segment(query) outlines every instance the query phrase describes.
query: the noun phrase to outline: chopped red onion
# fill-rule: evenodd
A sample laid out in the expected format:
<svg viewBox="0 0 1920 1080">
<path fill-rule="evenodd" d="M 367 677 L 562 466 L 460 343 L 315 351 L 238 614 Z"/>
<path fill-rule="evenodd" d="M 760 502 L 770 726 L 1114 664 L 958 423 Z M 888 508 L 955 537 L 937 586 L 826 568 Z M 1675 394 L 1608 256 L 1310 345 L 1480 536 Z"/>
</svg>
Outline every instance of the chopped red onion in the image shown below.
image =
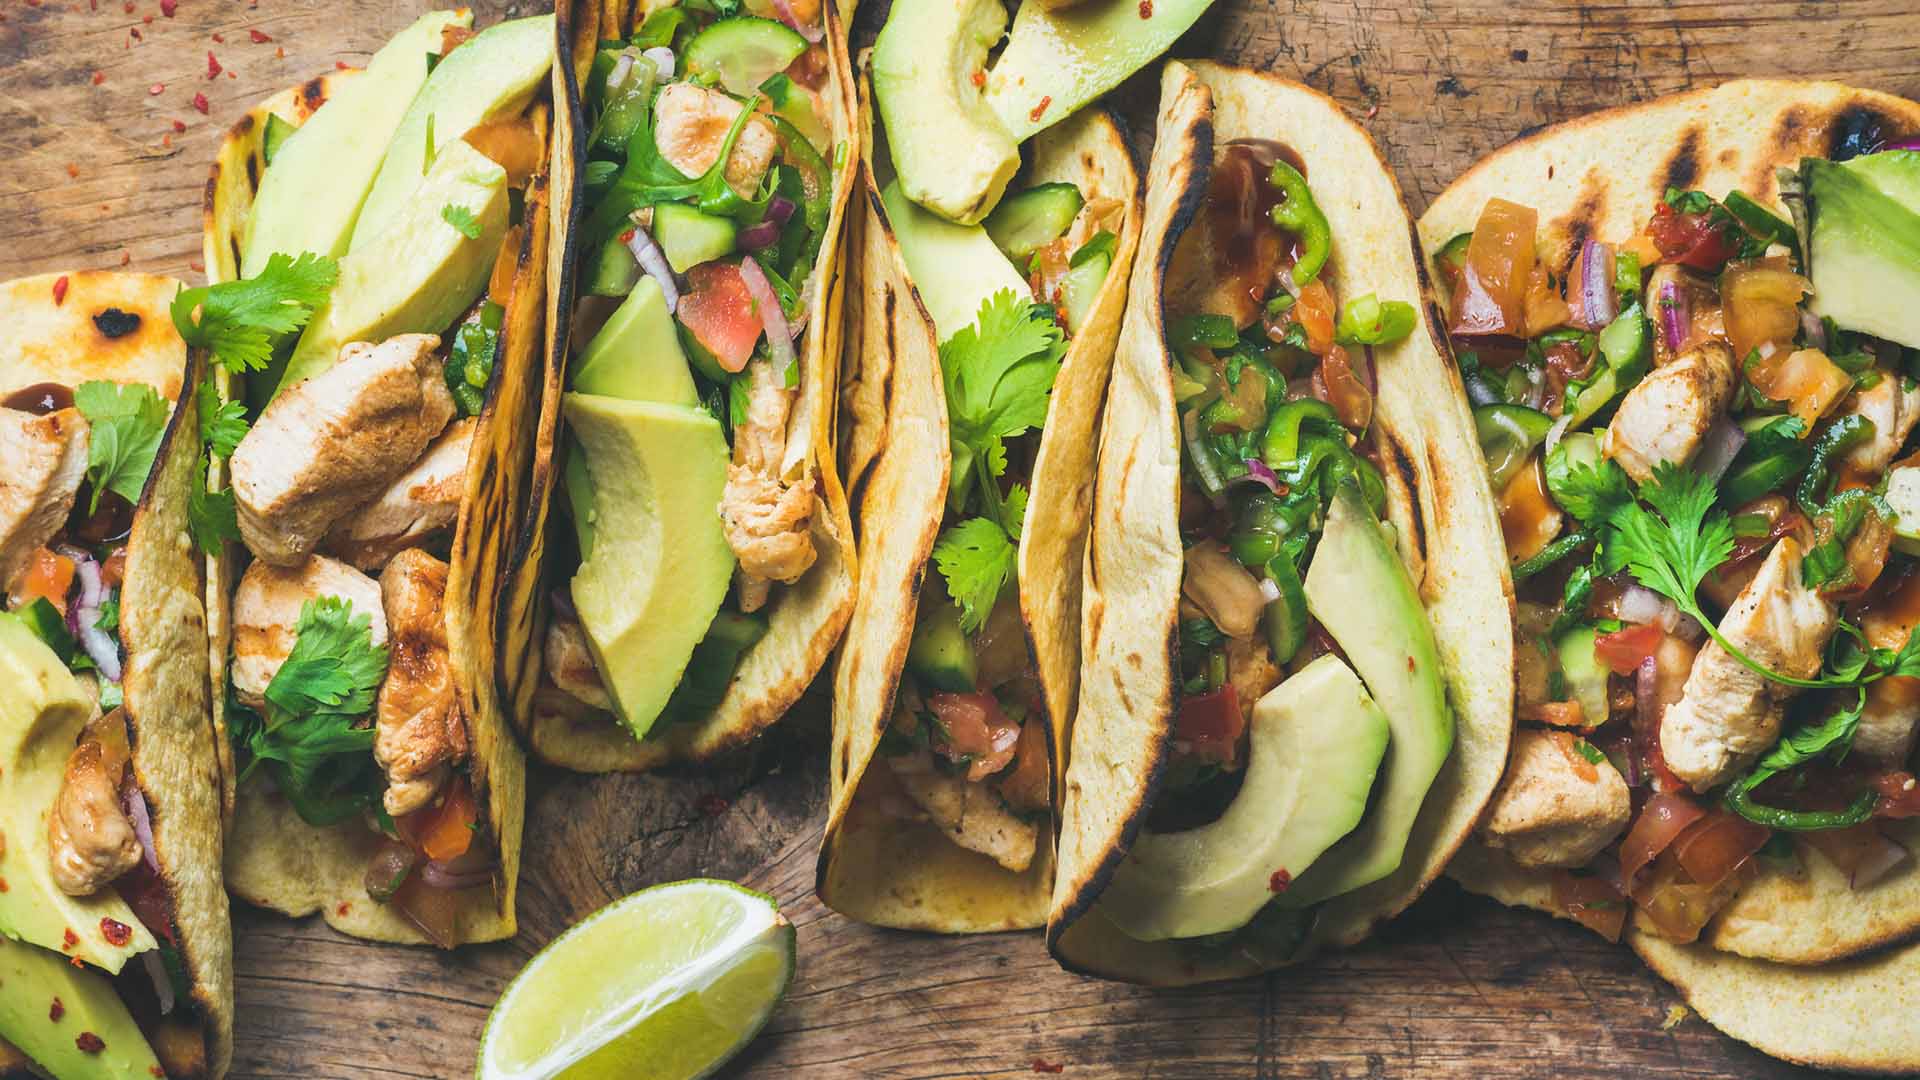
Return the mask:
<svg viewBox="0 0 1920 1080">
<path fill-rule="evenodd" d="M 122 807 L 133 827 L 142 849 L 142 858 L 149 870 L 157 874 L 160 870 L 155 852 L 149 809 L 138 784 L 130 780 L 122 786 Z"/>
<path fill-rule="evenodd" d="M 647 230 L 635 224 L 625 242 L 643 271 L 656 280 L 663 293 L 667 310 L 671 314 L 676 312 L 680 293 L 672 271 L 662 251 Z"/>
<path fill-rule="evenodd" d="M 772 6 L 780 21 L 798 33 L 810 43 L 818 43 L 823 40 L 823 30 L 817 25 L 803 23 L 797 16 L 790 5 L 789 0 L 771 0 Z"/>
<path fill-rule="evenodd" d="M 1827 347 L 1827 340 L 1824 322 L 1810 310 L 1802 307 L 1799 312 L 1801 327 L 1809 346 L 1824 351 Z"/>
<path fill-rule="evenodd" d="M 1617 610 L 1622 622 L 1634 624 L 1657 624 L 1669 631 L 1676 625 L 1679 614 L 1677 607 L 1668 599 L 1642 585 L 1636 583 L 1625 586 L 1617 604 Z"/>
<path fill-rule="evenodd" d="M 767 338 L 771 356 L 776 372 L 785 372 L 795 360 L 791 332 L 778 298 L 756 259 L 750 257 L 742 260 L 740 267 L 741 277 L 759 312 Z"/>
<path fill-rule="evenodd" d="M 1271 578 L 1261 577 L 1258 581 L 1259 588 L 1266 601 L 1271 603 L 1280 599 L 1281 593 L 1278 585 Z"/>
<path fill-rule="evenodd" d="M 660 79 L 669 79 L 673 77 L 676 71 L 676 58 L 672 50 L 664 46 L 657 46 L 645 50 L 640 54 L 655 66 Z"/>
<path fill-rule="evenodd" d="M 420 869 L 421 881 L 432 888 L 447 890 L 458 890 L 473 887 L 490 882 L 495 868 L 489 865 L 474 869 L 456 869 L 448 864 L 435 860 L 423 864 Z"/>
<path fill-rule="evenodd" d="M 1580 325 L 1586 330 L 1597 331 L 1609 324 L 1618 313 L 1618 301 L 1614 286 L 1614 254 L 1611 246 L 1590 238 L 1584 246 L 1581 254 L 1582 272 L 1580 286 Z"/>
<path fill-rule="evenodd" d="M 1920 151 L 1920 137 L 1910 137 L 1889 142 L 1882 147 L 1880 152 L 1901 150 L 1912 151 Z"/>
<path fill-rule="evenodd" d="M 168 1015 L 173 1011 L 176 1001 L 174 985 L 158 949 L 151 949 L 141 954 L 144 967 L 154 987 L 159 1008 L 162 1015 Z"/>
<path fill-rule="evenodd" d="M 111 682 L 118 683 L 123 675 L 117 640 L 112 635 L 97 626 L 105 596 L 105 591 L 99 563 L 92 555 L 79 548 L 64 546 L 59 551 L 75 563 L 79 594 L 67 611 L 67 625 L 104 677 Z"/>
<path fill-rule="evenodd" d="M 1641 660 L 1635 671 L 1635 688 L 1636 714 L 1633 726 L 1633 740 L 1627 755 L 1628 771 L 1624 777 L 1630 786 L 1638 786 L 1645 778 L 1642 772 L 1643 755 L 1648 752 L 1648 740 L 1658 740 L 1661 703 L 1658 695 L 1657 660 L 1653 655 Z"/>
<path fill-rule="evenodd" d="M 1549 428 L 1544 443 L 1544 455 L 1551 455 L 1574 418 L 1574 414 L 1569 412 L 1564 414 Z"/>
<path fill-rule="evenodd" d="M 1678 352 L 1685 343 L 1690 325 L 1690 312 L 1688 306 L 1688 298 L 1675 281 L 1670 279 L 1662 282 L 1658 295 L 1659 323 L 1667 349 L 1672 352 Z"/>
<path fill-rule="evenodd" d="M 1248 471 L 1245 479 L 1259 483 L 1275 494 L 1280 494 L 1280 482 L 1276 474 L 1259 458 L 1250 458 L 1243 459 Z"/>
<path fill-rule="evenodd" d="M 775 194 L 770 201 L 763 220 L 741 231 L 738 238 L 741 248 L 750 251 L 757 251 L 771 246 L 778 241 L 781 232 L 796 208 L 791 199 Z"/>
<path fill-rule="evenodd" d="M 1723 416 L 1708 431 L 1692 466 L 1693 470 L 1706 478 L 1709 483 L 1717 483 L 1727 470 L 1747 439 L 1746 431 L 1729 417 Z"/>
<path fill-rule="evenodd" d="M 606 85 L 609 90 L 615 90 L 624 85 L 634 66 L 634 58 L 630 53 L 623 52 L 617 55 L 614 67 L 610 70 L 606 79 Z"/>
</svg>

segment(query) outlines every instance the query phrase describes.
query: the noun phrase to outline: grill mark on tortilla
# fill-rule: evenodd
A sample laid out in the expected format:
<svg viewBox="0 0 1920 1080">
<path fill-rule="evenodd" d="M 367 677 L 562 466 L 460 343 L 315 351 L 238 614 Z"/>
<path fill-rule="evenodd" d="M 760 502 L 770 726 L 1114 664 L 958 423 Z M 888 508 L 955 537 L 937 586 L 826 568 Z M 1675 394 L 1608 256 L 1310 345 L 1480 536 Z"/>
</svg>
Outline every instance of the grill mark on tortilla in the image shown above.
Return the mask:
<svg viewBox="0 0 1920 1080">
<path fill-rule="evenodd" d="M 297 96 L 297 108 L 302 111 L 303 120 L 327 101 L 327 84 L 325 76 L 316 76 L 300 86 Z"/>
<path fill-rule="evenodd" d="M 1405 447 L 1384 425 L 1375 425 L 1375 441 L 1384 464 L 1391 466 L 1406 491 L 1417 492 L 1421 487 L 1416 468 Z M 1417 511 L 1409 514 L 1413 535 L 1408 538 L 1424 565 L 1428 555 L 1428 540 L 1425 522 Z"/>
<path fill-rule="evenodd" d="M 1858 131 L 1878 132 L 1878 138 L 1865 139 L 1866 149 L 1878 149 L 1876 144 L 1884 139 L 1893 137 L 1898 130 L 1897 120 L 1873 106 L 1852 103 L 1837 111 L 1826 126 L 1825 156 L 1832 157 L 1841 149 L 1849 134 Z"/>
<path fill-rule="evenodd" d="M 1571 273 L 1572 266 L 1583 246 L 1594 233 L 1597 224 L 1604 214 L 1607 194 L 1607 182 L 1597 169 L 1590 169 L 1582 179 L 1580 196 L 1573 208 L 1566 216 L 1550 224 L 1549 235 L 1565 235 L 1565 250 L 1549 255 L 1556 274 L 1563 279 Z"/>
<path fill-rule="evenodd" d="M 1700 151 L 1701 147 L 1701 129 L 1696 125 L 1690 125 L 1683 131 L 1678 148 L 1665 164 L 1662 171 L 1664 187 L 1676 188 L 1682 191 L 1690 190 L 1695 186 L 1701 171 Z"/>
</svg>

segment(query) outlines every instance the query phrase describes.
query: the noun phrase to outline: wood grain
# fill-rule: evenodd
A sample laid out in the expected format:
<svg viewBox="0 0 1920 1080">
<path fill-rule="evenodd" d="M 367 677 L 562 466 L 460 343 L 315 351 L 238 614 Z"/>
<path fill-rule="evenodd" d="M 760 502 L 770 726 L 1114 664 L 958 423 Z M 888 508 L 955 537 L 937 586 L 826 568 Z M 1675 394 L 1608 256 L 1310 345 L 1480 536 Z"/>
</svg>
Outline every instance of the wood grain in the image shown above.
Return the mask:
<svg viewBox="0 0 1920 1080">
<path fill-rule="evenodd" d="M 749 757 L 699 776 L 585 779 L 536 770 L 528 822 L 519 939 L 455 954 L 374 946 L 246 909 L 235 911 L 241 1012 L 235 1077 L 450 1077 L 467 1075 L 490 1003 L 538 945 L 598 905 L 648 883 L 701 874 L 737 878 L 777 896 L 799 928 L 801 966 L 792 996 L 734 1074 L 921 1078 L 1034 1075 L 1036 1064 L 1064 1065 L 1066 1077 L 1614 1077 L 1767 1078 L 1811 1075 L 1767 1059 L 1691 1019 L 1665 1030 L 1674 995 L 1627 954 L 1565 924 L 1492 906 L 1443 883 L 1374 944 L 1261 980 L 1184 992 L 1153 992 L 1065 976 L 1051 964 L 1034 934 L 947 940 L 864 928 L 825 912 L 811 897 L 814 850 L 826 788 L 820 701 L 813 701 Z M 1220 56 L 1306 80 L 1367 117 L 1417 211 L 1469 162 L 1531 128 L 1595 109 L 1739 75 L 1824 75 L 1920 98 L 1920 25 L 1909 0 L 1646 0 L 1582 3 L 1224 0 L 1175 51 Z M 260 96 L 340 62 L 357 64 L 427 5 L 370 0 L 181 0 L 170 18 L 151 0 L 2 0 L 0 25 L 0 278 L 63 268 L 124 266 L 197 279 L 201 190 L 220 130 Z M 1152 82 L 1136 78 L 1115 99 L 1141 142 L 1152 113 Z M 476 2 L 482 22 L 532 6 Z"/>
</svg>

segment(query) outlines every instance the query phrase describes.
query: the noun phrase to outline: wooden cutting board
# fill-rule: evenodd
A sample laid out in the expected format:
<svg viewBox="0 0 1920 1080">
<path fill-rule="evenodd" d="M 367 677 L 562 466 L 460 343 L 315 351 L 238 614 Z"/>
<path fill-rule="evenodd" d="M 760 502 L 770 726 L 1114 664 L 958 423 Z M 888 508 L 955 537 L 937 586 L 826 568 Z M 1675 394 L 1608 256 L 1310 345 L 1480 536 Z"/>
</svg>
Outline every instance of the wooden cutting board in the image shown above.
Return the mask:
<svg viewBox="0 0 1920 1080">
<path fill-rule="evenodd" d="M 535 769 L 527 827 L 518 940 L 449 954 L 357 943 L 319 926 L 236 909 L 239 1022 L 235 1077 L 453 1077 L 470 1075 L 479 1033 L 496 995 L 536 948 L 589 911 L 644 884 L 696 875 L 736 878 L 778 896 L 799 929 L 801 967 L 790 999 L 732 1075 L 915 1078 L 1060 1074 L 1069 1077 L 1781 1077 L 1805 1075 L 1720 1036 L 1696 1018 L 1670 1023 L 1677 996 L 1622 949 L 1543 916 L 1504 910 L 1442 883 L 1375 943 L 1264 979 L 1190 991 L 1154 992 L 1069 976 L 1054 968 L 1035 934 L 949 939 L 868 929 L 826 912 L 811 896 L 814 851 L 827 789 L 818 700 L 748 759 L 698 776 L 584 779 Z M 1468 163 L 1529 129 L 1603 107 L 1743 75 L 1832 77 L 1920 98 L 1920 23 L 1909 0 L 1754 0 L 1735 6 L 1689 0 L 1576 3 L 1224 0 L 1174 52 L 1236 60 L 1312 83 L 1367 118 L 1417 211 Z M 427 4 L 341 0 L 0 0 L 0 279 L 57 269 L 126 267 L 198 280 L 202 189 L 220 132 L 261 96 L 342 62 L 357 65 Z M 1151 130 L 1153 84 L 1138 78 L 1118 96 L 1138 135 Z M 480 2 L 479 21 L 535 10 L 532 5 Z"/>
</svg>

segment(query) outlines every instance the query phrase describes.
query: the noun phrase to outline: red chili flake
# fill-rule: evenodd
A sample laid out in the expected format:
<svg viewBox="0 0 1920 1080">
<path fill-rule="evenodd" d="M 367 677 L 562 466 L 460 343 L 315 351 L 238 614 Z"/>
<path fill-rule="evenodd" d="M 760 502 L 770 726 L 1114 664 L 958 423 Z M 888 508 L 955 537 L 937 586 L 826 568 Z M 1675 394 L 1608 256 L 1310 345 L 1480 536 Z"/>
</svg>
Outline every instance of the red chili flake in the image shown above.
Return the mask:
<svg viewBox="0 0 1920 1080">
<path fill-rule="evenodd" d="M 125 13 L 130 14 L 134 12 L 136 6 L 133 0 L 127 0 L 123 5 L 123 9 Z"/>
<path fill-rule="evenodd" d="M 1407 660 L 1407 668 L 1410 673 L 1416 671 L 1416 662 L 1414 657 L 1409 656 Z"/>
<path fill-rule="evenodd" d="M 90 1054 L 97 1054 L 104 1050 L 106 1044 L 97 1034 L 90 1032 L 83 1032 L 75 1039 L 75 1045 L 80 1051 Z"/>
<path fill-rule="evenodd" d="M 89 0 L 89 11 L 98 11 L 98 0 Z"/>
<path fill-rule="evenodd" d="M 162 146 L 165 147 L 170 148 L 172 144 L 172 133 L 170 132 L 163 135 Z"/>
<path fill-rule="evenodd" d="M 111 918 L 103 918 L 99 921 L 102 934 L 108 943 L 116 947 L 124 946 L 131 940 L 132 932 L 130 927 Z M 127 260 L 123 260 L 122 265 L 126 265 Z"/>
<path fill-rule="evenodd" d="M 106 78 L 104 72 L 97 70 L 93 72 L 91 79 L 92 83 L 97 86 L 103 84 Z"/>
<path fill-rule="evenodd" d="M 231 79 L 237 79 L 237 72 L 229 68 L 226 72 L 227 76 Z"/>
<path fill-rule="evenodd" d="M 1140 18 L 1144 20 L 1151 19 L 1153 12 L 1152 0 L 1140 0 L 1138 7 L 1138 13 Z"/>
<path fill-rule="evenodd" d="M 970 77 L 972 83 L 976 88 L 983 87 L 986 81 L 984 70 L 975 70 Z"/>
<path fill-rule="evenodd" d="M 1032 1072 L 1044 1074 L 1058 1074 L 1064 1072 L 1065 1064 L 1049 1062 L 1042 1058 L 1037 1057 L 1031 1061 Z"/>
<path fill-rule="evenodd" d="M 635 230 L 629 229 L 618 235 L 618 241 L 623 244 L 629 243 L 635 235 Z"/>
<path fill-rule="evenodd" d="M 276 59 L 285 59 L 286 54 L 284 48 L 277 47 L 275 53 Z"/>
<path fill-rule="evenodd" d="M 208 100 L 203 92 L 196 92 L 192 99 L 193 107 L 199 112 L 204 115 L 209 114 L 209 105 Z"/>
<path fill-rule="evenodd" d="M 143 40 L 143 36 L 140 30 L 137 28 L 129 28 L 129 34 L 133 40 Z"/>
<path fill-rule="evenodd" d="M 172 123 L 173 130 L 177 133 L 183 133 L 187 130 L 187 126 L 185 122 L 175 119 Z"/>
<path fill-rule="evenodd" d="M 70 957 L 70 964 L 76 969 L 81 970 L 85 970 L 86 964 L 84 960 L 78 956 Z"/>
<path fill-rule="evenodd" d="M 215 43 L 224 43 L 225 41 L 223 35 L 218 32 L 213 32 L 211 35 L 211 40 Z"/>
<path fill-rule="evenodd" d="M 178 4 L 178 0 L 160 0 L 160 9 L 162 14 L 169 18 L 174 17 Z"/>
<path fill-rule="evenodd" d="M 34 8 L 38 8 L 41 4 L 41 0 L 27 0 L 27 6 Z"/>
<path fill-rule="evenodd" d="M 61 275 L 53 282 L 52 293 L 56 306 L 63 304 L 68 291 L 69 281 L 67 275 Z M 69 947 L 78 940 L 69 928 L 66 937 Z"/>
<path fill-rule="evenodd" d="M 197 273 L 202 273 L 205 269 L 204 265 L 198 260 L 191 260 L 189 264 L 191 270 Z"/>
<path fill-rule="evenodd" d="M 343 61 L 336 61 L 336 68 L 343 71 L 350 70 L 352 66 Z"/>
<path fill-rule="evenodd" d="M 1292 876 L 1285 868 L 1276 870 L 1270 877 L 1269 884 L 1270 891 L 1276 893 L 1283 892 L 1291 885 Z"/>
<path fill-rule="evenodd" d="M 150 13 L 142 17 L 143 24 L 150 25 L 154 22 L 155 16 Z M 130 2 L 127 6 L 128 13 L 132 13 L 133 6 Z"/>
<path fill-rule="evenodd" d="M 0 895 L 10 891 L 10 888 L 4 878 L 0 876 Z"/>
<path fill-rule="evenodd" d="M 338 915 L 343 917 L 347 915 L 351 912 L 351 903 L 344 901 L 337 905 L 336 911 Z M 196 271 L 199 269 L 196 266 Z"/>
<path fill-rule="evenodd" d="M 119 265 L 123 267 L 130 265 L 131 259 L 131 255 L 130 250 L 123 250 L 122 258 Z"/>
<path fill-rule="evenodd" d="M 69 162 L 66 166 L 66 170 L 72 179 L 76 179 L 80 176 L 80 171 L 77 165 Z"/>
<path fill-rule="evenodd" d="M 256 28 L 250 28 L 249 31 L 250 40 L 256 44 L 269 42 L 273 40 L 270 35 Z"/>
<path fill-rule="evenodd" d="M 1031 121 L 1038 122 L 1051 103 L 1051 95 L 1043 96 L 1039 102 L 1031 111 L 1030 116 Z"/>
<path fill-rule="evenodd" d="M 150 1075 L 155 1077 L 159 1080 L 166 1080 L 164 1069 L 157 1065 L 150 1065 L 148 1069 Z"/>
<path fill-rule="evenodd" d="M 207 77 L 211 79 L 216 77 L 224 70 L 210 49 L 207 54 L 207 69 L 208 73 Z"/>
<path fill-rule="evenodd" d="M 716 817 L 726 812 L 731 807 L 731 801 L 715 793 L 708 793 L 697 800 L 696 807 L 702 814 L 708 817 Z"/>
<path fill-rule="evenodd" d="M 157 96 L 165 92 L 165 83 L 156 83 L 151 85 L 148 92 L 150 96 Z"/>
<path fill-rule="evenodd" d="M 78 944 L 80 939 L 70 927 L 63 930 L 63 951 L 69 951 Z M 55 282 L 55 292 L 56 306 L 62 302 L 66 293 L 67 279 L 64 275 Z"/>
<path fill-rule="evenodd" d="M 57 996 L 52 998 L 49 1013 L 49 1018 L 51 1022 L 57 1022 L 61 1020 L 65 1013 L 65 1006 L 61 999 Z"/>
</svg>

